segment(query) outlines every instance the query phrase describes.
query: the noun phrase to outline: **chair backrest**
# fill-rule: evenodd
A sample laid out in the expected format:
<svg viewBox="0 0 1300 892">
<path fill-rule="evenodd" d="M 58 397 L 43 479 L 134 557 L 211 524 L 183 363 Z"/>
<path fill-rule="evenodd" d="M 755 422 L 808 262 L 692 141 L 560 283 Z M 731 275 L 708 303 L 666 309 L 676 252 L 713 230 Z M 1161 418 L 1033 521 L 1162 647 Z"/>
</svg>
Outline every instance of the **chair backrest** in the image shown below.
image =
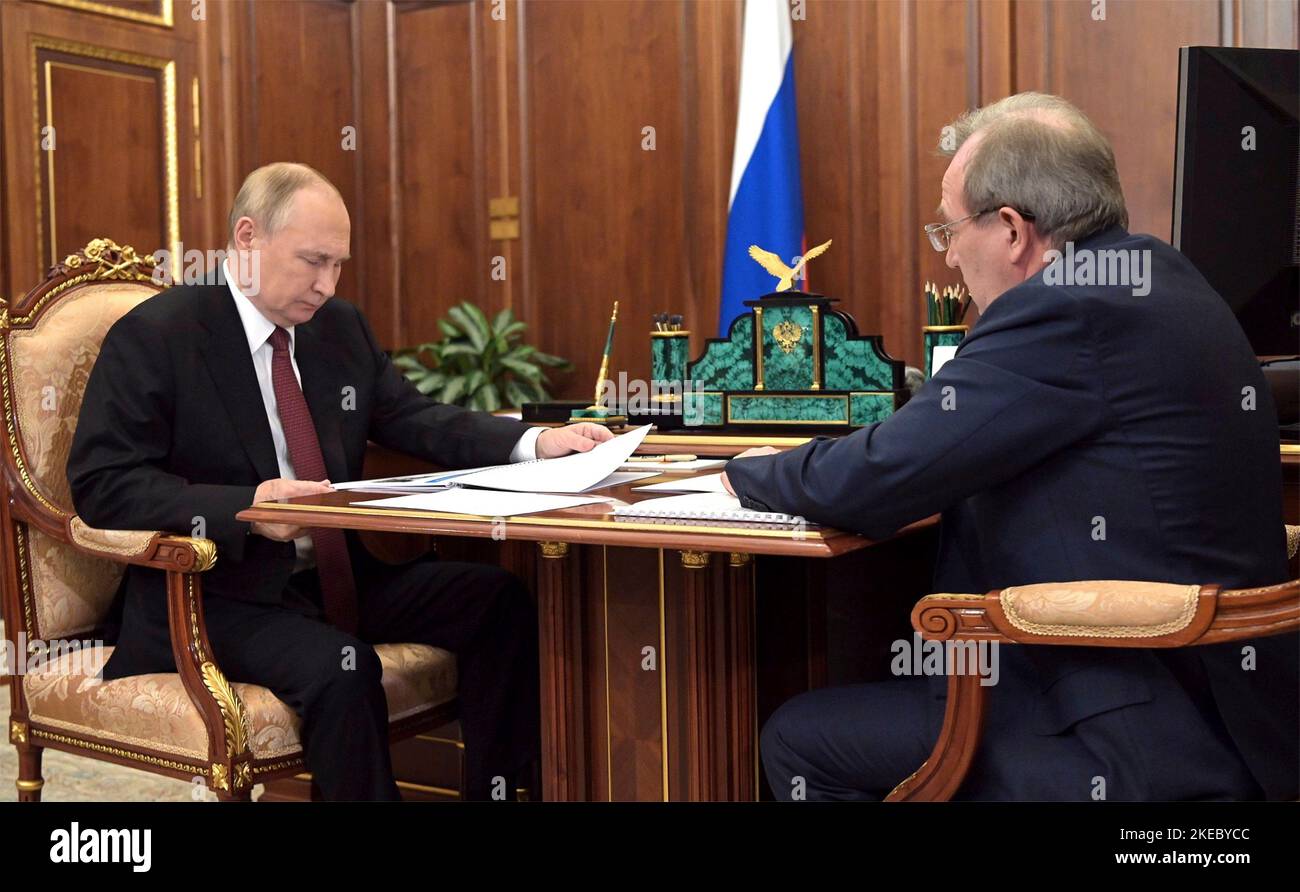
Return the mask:
<svg viewBox="0 0 1300 892">
<path fill-rule="evenodd" d="M 154 259 L 105 239 L 97 239 L 50 270 L 43 282 L 15 303 L 0 310 L 0 375 L 7 441 L 2 451 L 3 484 L 9 528 L 3 537 L 3 562 L 18 572 L 5 573 L 5 591 L 7 637 L 14 641 L 20 629 L 31 639 L 69 638 L 92 630 L 105 616 L 123 572 L 122 565 L 84 555 L 71 545 L 67 523 L 75 512 L 65 469 L 88 378 L 108 329 L 125 313 L 162 289 L 153 279 Z"/>
</svg>

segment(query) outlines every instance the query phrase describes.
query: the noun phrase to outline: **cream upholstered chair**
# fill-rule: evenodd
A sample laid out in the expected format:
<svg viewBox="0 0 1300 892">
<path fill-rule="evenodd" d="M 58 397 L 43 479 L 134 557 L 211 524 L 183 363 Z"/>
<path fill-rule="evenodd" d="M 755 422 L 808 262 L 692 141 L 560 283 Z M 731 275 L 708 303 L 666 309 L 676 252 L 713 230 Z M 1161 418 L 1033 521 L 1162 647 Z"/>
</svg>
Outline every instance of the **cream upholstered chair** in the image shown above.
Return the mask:
<svg viewBox="0 0 1300 892">
<path fill-rule="evenodd" d="M 126 312 L 161 289 L 152 281 L 153 259 L 99 238 L 51 270 L 43 283 L 12 305 L 0 304 L 0 374 L 5 416 L 0 546 L 5 637 L 20 648 L 42 641 L 47 648 L 22 675 L 11 676 L 10 739 L 19 752 L 18 799 L 37 802 L 42 790 L 41 755 L 46 747 L 191 781 L 199 778 L 222 799 L 248 799 L 254 784 L 298 774 L 304 767 L 297 715 L 262 686 L 230 682 L 219 668 L 205 634 L 201 575 L 219 559 L 213 542 L 162 531 L 106 531 L 89 528 L 74 513 L 65 466 L 87 380 L 108 328 Z M 166 571 L 171 640 L 177 671 L 101 682 L 95 675 L 112 648 L 104 648 L 97 663 L 91 651 L 56 646 L 85 636 L 105 618 L 127 563 Z M 439 726 L 455 716 L 456 665 L 451 653 L 424 644 L 378 645 L 390 715 L 390 737 L 395 740 Z"/>
<path fill-rule="evenodd" d="M 1217 585 L 1189 585 L 1113 580 L 1025 585 L 980 594 L 934 594 L 921 599 L 912 610 L 913 628 L 926 640 L 1030 645 L 1034 644 L 1156 648 L 1193 646 L 1262 637 L 1300 630 L 1300 583 L 1299 579 L 1267 587 L 1247 589 L 1222 589 Z M 982 729 L 985 689 L 976 673 L 948 675 L 948 694 L 943 726 L 930 758 L 891 792 L 885 801 L 946 801 L 957 792 L 975 756 Z M 1287 526 L 1288 557 L 1294 557 L 1300 540 L 1300 527 Z"/>
</svg>

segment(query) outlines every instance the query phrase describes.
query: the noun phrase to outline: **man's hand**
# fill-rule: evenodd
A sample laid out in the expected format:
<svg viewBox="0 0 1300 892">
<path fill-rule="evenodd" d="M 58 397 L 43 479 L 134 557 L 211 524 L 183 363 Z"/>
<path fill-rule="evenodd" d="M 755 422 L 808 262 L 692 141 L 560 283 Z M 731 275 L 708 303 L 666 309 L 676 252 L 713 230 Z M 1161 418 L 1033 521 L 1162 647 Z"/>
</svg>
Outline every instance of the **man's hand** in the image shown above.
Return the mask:
<svg viewBox="0 0 1300 892">
<path fill-rule="evenodd" d="M 281 478 L 261 482 L 256 490 L 253 501 L 254 505 L 261 502 L 326 492 L 333 490 L 328 480 L 322 482 L 293 480 Z M 253 533 L 275 541 L 290 541 L 305 534 L 304 528 L 294 525 L 253 522 L 250 529 Z"/>
<path fill-rule="evenodd" d="M 767 446 L 756 447 L 746 450 L 733 458 L 743 458 L 776 454 L 782 451 L 773 447 Z M 724 471 L 721 478 L 721 481 L 724 487 L 729 494 L 736 495 L 731 485 L 729 479 Z"/>
<path fill-rule="evenodd" d="M 558 428 L 549 429 L 540 434 L 536 442 L 537 458 L 554 458 L 577 452 L 587 452 L 599 443 L 612 439 L 615 435 L 604 426 L 588 422 L 582 422 Z"/>
</svg>

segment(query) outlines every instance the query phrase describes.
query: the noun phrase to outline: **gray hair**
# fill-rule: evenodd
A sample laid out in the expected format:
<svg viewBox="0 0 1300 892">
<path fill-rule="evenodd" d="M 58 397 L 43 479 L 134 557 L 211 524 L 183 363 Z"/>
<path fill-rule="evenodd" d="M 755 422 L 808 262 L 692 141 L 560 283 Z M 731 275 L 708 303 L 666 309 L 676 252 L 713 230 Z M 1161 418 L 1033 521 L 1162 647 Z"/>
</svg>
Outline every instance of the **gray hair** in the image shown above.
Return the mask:
<svg viewBox="0 0 1300 892">
<path fill-rule="evenodd" d="M 238 220 L 246 216 L 258 223 L 268 235 L 273 235 L 284 225 L 294 196 L 300 189 L 322 185 L 341 197 L 336 187 L 323 175 L 308 165 L 292 162 L 274 162 L 255 169 L 245 179 L 235 198 L 228 220 L 230 242 L 234 243 L 234 229 Z"/>
<path fill-rule="evenodd" d="M 1068 241 L 1075 241 L 1113 225 L 1128 227 L 1128 213 L 1111 146 L 1106 138 L 1077 107 L 1057 96 L 1027 91 L 967 112 L 943 129 L 939 152 L 950 157 L 972 136 L 979 132 L 980 138 L 964 169 L 964 198 L 969 212 L 985 212 L 1007 206 L 1034 216 L 1036 229 L 1058 246 Z"/>
</svg>

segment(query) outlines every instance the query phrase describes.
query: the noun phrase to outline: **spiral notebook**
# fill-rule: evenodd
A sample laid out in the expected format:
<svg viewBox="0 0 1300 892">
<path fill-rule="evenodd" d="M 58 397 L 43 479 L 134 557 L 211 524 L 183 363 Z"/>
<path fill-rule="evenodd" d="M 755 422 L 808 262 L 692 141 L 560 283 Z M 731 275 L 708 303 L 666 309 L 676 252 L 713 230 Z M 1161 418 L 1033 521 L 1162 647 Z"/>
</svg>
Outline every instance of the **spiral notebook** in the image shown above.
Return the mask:
<svg viewBox="0 0 1300 892">
<path fill-rule="evenodd" d="M 777 512 L 763 512 L 741 508 L 738 498 L 726 493 L 705 492 L 645 500 L 615 507 L 614 516 L 626 517 L 664 518 L 686 520 L 718 520 L 780 524 L 797 524 L 801 522 L 799 517 Z"/>
</svg>

